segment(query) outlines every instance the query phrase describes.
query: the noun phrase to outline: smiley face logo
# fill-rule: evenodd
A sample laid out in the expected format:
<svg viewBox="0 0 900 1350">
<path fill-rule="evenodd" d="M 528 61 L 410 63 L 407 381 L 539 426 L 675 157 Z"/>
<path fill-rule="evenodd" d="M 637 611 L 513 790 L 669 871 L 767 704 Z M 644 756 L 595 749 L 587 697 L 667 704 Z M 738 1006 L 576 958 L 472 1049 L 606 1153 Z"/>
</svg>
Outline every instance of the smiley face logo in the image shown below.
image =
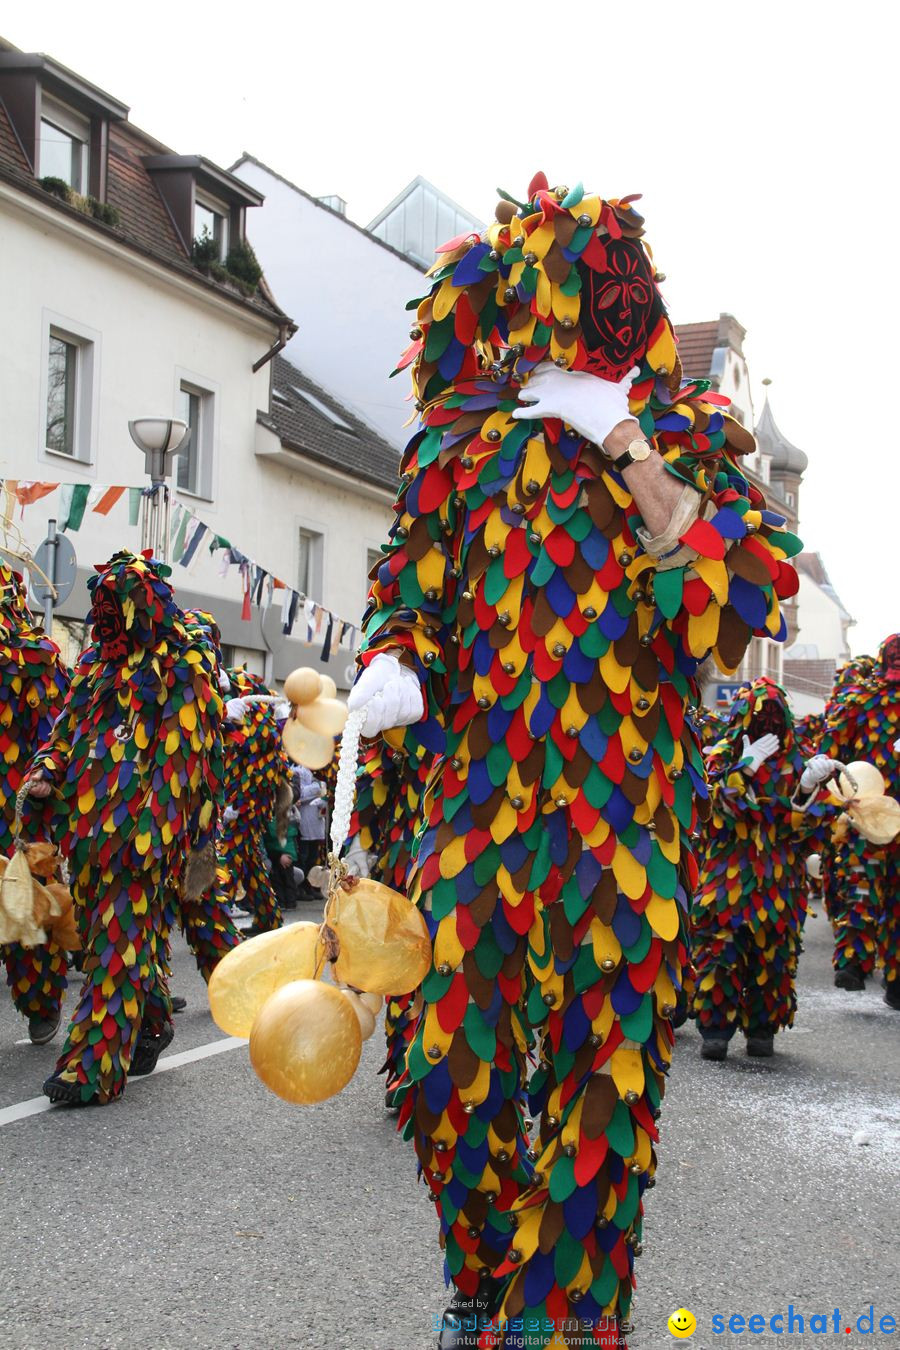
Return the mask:
<svg viewBox="0 0 900 1350">
<path fill-rule="evenodd" d="M 692 1336 L 698 1326 L 695 1316 L 688 1310 L 682 1307 L 673 1312 L 669 1318 L 667 1324 L 668 1329 L 675 1338 L 684 1339 Z"/>
</svg>

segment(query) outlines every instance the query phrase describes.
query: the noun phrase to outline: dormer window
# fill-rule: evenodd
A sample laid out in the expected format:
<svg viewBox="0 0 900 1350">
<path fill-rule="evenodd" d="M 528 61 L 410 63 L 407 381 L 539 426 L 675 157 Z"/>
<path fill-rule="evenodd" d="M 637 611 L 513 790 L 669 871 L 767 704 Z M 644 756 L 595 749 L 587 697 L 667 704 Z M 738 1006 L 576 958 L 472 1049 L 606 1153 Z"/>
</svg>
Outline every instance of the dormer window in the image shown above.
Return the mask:
<svg viewBox="0 0 900 1350">
<path fill-rule="evenodd" d="M 76 192 L 83 194 L 89 191 L 89 148 L 91 133 L 90 121 L 57 101 L 43 96 L 41 106 L 40 135 L 38 157 L 38 176 L 42 178 L 55 178 L 63 181 Z"/>
<path fill-rule="evenodd" d="M 229 247 L 229 213 L 225 206 L 197 193 L 194 204 L 194 220 L 193 237 L 195 242 L 202 243 L 208 239 L 214 241 L 217 247 L 217 258 L 222 261 L 227 255 Z"/>
</svg>

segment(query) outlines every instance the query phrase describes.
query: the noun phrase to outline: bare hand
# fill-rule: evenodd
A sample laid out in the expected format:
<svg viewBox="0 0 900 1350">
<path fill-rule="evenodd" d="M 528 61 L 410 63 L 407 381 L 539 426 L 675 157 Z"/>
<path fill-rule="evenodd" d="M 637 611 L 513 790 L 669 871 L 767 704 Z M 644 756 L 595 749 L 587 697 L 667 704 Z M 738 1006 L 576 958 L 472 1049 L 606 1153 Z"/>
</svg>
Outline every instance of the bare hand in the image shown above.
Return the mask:
<svg viewBox="0 0 900 1350">
<path fill-rule="evenodd" d="M 52 783 L 41 774 L 40 770 L 36 771 L 27 778 L 23 786 L 26 788 L 27 794 L 37 799 L 44 799 L 48 797 L 53 789 Z"/>
</svg>

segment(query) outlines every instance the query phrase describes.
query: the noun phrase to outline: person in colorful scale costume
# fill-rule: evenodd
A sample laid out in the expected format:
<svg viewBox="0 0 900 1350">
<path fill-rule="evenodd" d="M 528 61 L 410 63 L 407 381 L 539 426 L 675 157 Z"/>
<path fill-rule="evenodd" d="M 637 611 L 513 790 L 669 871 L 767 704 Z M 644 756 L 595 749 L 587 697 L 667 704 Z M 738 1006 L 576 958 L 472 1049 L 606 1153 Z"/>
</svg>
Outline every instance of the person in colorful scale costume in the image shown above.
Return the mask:
<svg viewBox="0 0 900 1350">
<path fill-rule="evenodd" d="M 165 967 L 167 978 L 171 973 L 169 966 L 170 932 L 178 924 L 203 978 L 207 983 L 221 958 L 242 941 L 242 937 L 227 909 L 227 901 L 218 882 L 214 839 L 210 839 L 202 851 L 192 856 L 175 886 L 169 886 L 160 933 L 161 942 L 160 959 Z M 214 617 L 206 611 L 184 610 L 184 620 L 188 633 L 199 642 L 208 644 L 217 673 L 217 686 L 220 691 L 230 689 L 230 682 L 222 669 L 220 631 Z M 243 723 L 248 709 L 240 700 L 228 700 L 225 704 L 222 726 L 223 740 L 222 780 L 219 790 L 224 791 L 225 760 L 231 725 Z M 173 1011 L 180 1011 L 185 1002 L 173 996 Z"/>
<path fill-rule="evenodd" d="M 210 646 L 189 633 L 168 581 L 169 568 L 149 556 L 121 551 L 100 567 L 90 580 L 92 641 L 78 661 L 64 709 L 29 769 L 28 787 L 35 798 L 55 797 L 55 825 L 66 860 L 84 948 L 84 983 L 59 1062 L 43 1088 L 52 1101 L 69 1104 L 106 1103 L 123 1093 L 129 1073 L 150 1073 L 173 1034 L 169 995 L 160 959 L 160 933 L 166 889 L 178 882 L 188 851 L 203 848 L 215 829 L 221 766 L 221 701 Z"/>
<path fill-rule="evenodd" d="M 805 860 L 825 808 L 802 812 L 791 804 L 812 747 L 798 739 L 786 695 L 780 686 L 763 676 L 741 689 L 733 702 L 727 731 L 707 758 L 713 812 L 705 832 L 700 881 L 692 908 L 693 956 L 696 973 L 694 1011 L 706 1059 L 724 1060 L 732 1035 L 742 1030 L 750 1055 L 771 1056 L 775 1032 L 792 1024 L 796 1007 L 795 977 L 808 901 L 808 884 Z"/>
<path fill-rule="evenodd" d="M 33 624 L 22 578 L 0 561 L 0 851 L 7 857 L 13 853 L 16 797 L 24 779 L 27 763 L 48 734 L 64 703 L 70 677 L 56 644 Z M 67 980 L 67 954 L 52 941 L 32 949 L 13 942 L 2 947 L 7 980 L 17 1011 L 27 1019 L 30 1040 L 37 1045 L 51 1040 L 59 1024 L 61 1006 Z M 34 821 L 27 817 L 22 828 L 29 834 Z"/>
<path fill-rule="evenodd" d="M 897 841 L 882 847 L 874 847 L 851 830 L 838 839 L 828 866 L 832 921 L 835 932 L 835 985 L 847 989 L 862 989 L 879 955 L 884 967 L 886 1004 L 900 1012 L 900 846 Z M 896 747 L 900 730 L 900 633 L 886 638 L 870 668 L 863 664 L 841 673 L 825 711 L 825 730 L 818 747 L 820 764 L 809 766 L 808 785 L 830 772 L 829 763 L 865 760 L 875 765 L 885 778 L 887 795 L 900 797 L 900 759 Z"/>
<path fill-rule="evenodd" d="M 423 752 L 404 754 L 379 738 L 366 749 L 358 772 L 356 799 L 350 827 L 351 846 L 348 858 L 358 875 L 369 875 L 404 894 L 413 860 L 414 833 L 434 756 Z M 390 1111 L 396 1108 L 397 1090 L 405 1068 L 406 1055 L 422 1005 L 421 989 L 404 995 L 387 996 L 385 1000 L 386 1059 L 379 1073 L 386 1074 L 385 1105 Z"/>
<path fill-rule="evenodd" d="M 794 593 L 797 578 L 785 559 L 800 547 L 737 467 L 754 442 L 700 381 L 683 385 L 674 339 L 633 203 L 549 188 L 539 175 L 523 204 L 501 201 L 496 223 L 441 250 L 402 365 L 411 364 L 421 423 L 403 458 L 396 521 L 371 594 L 361 674 L 348 703 L 366 710 L 365 735 L 381 731 L 442 756 L 425 795 L 410 891 L 429 925 L 434 954 L 401 1088 L 400 1125 L 412 1139 L 438 1213 L 446 1271 L 456 1290 L 441 1327 L 440 1346 L 553 1344 L 561 1321 L 582 1318 L 599 1344 L 620 1345 L 628 1321 L 645 1188 L 654 1180 L 659 1106 L 673 1041 L 671 1022 L 684 959 L 684 918 L 694 874 L 689 837 L 705 787 L 700 747 L 684 719 L 698 665 L 712 650 L 722 670 L 735 670 L 754 631 L 784 638 L 779 596 Z M 529 1102 L 540 1129 L 531 1149 L 524 1125 L 526 1048 L 536 1032 L 541 1048 Z M 494 1319 L 488 1332 L 470 1329 L 482 1312 Z"/>
<path fill-rule="evenodd" d="M 272 703 L 249 703 L 244 721 L 229 722 L 225 738 L 225 803 L 217 844 L 219 857 L 218 886 L 229 903 L 237 904 L 239 886 L 243 888 L 243 902 L 252 915 L 251 933 L 269 931 L 283 926 L 283 917 L 265 865 L 264 835 L 277 810 L 287 811 L 291 803 L 290 764 L 284 752 Z M 243 669 L 226 668 L 229 700 L 272 695 L 261 678 Z"/>
</svg>

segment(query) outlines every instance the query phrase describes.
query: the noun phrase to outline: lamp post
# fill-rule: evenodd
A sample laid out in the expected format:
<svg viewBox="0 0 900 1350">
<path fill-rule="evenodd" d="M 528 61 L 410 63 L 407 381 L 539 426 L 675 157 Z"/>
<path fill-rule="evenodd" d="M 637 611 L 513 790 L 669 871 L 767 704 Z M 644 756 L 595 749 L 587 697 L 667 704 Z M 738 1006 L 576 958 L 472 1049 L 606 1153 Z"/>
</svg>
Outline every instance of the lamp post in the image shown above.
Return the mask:
<svg viewBox="0 0 900 1350">
<path fill-rule="evenodd" d="M 151 549 L 155 557 L 165 562 L 168 552 L 170 503 L 167 479 L 171 473 L 174 457 L 187 449 L 191 433 L 189 426 L 180 419 L 148 417 L 129 421 L 128 425 L 131 438 L 145 456 L 145 469 L 151 480 L 151 488 L 144 498 L 142 514 L 142 549 Z"/>
</svg>

